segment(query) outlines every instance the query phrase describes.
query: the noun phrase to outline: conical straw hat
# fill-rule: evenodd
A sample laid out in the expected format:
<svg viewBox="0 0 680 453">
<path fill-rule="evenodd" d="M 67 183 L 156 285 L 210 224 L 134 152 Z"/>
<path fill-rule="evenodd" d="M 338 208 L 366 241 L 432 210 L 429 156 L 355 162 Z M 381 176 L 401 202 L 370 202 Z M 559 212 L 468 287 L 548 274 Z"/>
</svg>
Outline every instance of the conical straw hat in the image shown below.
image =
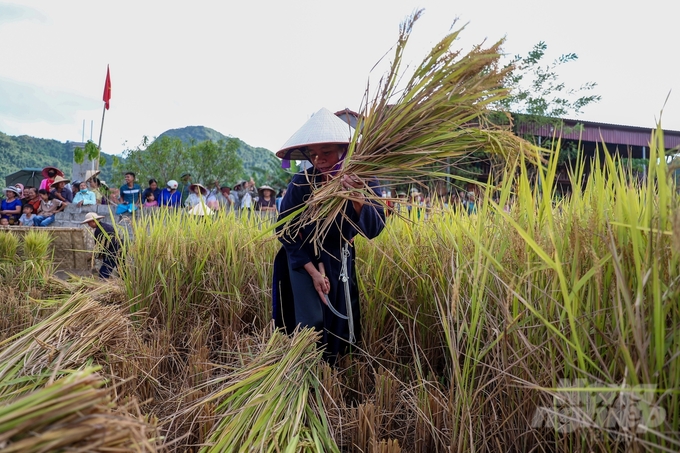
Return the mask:
<svg viewBox="0 0 680 453">
<path fill-rule="evenodd" d="M 307 158 L 299 149 L 309 145 L 322 144 L 348 144 L 354 133 L 354 129 L 341 119 L 325 108 L 322 108 L 312 116 L 296 133 L 291 136 L 276 154 L 278 158 L 289 160 L 306 160 Z"/>
<path fill-rule="evenodd" d="M 191 209 L 189 210 L 189 214 L 199 216 L 206 216 L 213 215 L 214 211 L 208 207 L 203 204 L 205 203 L 201 202 L 196 205 Z"/>
</svg>

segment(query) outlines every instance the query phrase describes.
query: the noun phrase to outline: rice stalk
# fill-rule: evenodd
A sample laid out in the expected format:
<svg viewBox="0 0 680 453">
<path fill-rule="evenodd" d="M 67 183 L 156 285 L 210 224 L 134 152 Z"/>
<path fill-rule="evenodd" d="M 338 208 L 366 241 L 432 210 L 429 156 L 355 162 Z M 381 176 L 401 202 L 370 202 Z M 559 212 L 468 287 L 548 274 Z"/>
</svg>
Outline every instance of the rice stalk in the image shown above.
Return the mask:
<svg viewBox="0 0 680 453">
<path fill-rule="evenodd" d="M 511 164 L 520 156 L 536 164 L 540 159 L 538 149 L 506 130 L 491 125 L 486 118 L 488 105 L 507 95 L 507 90 L 502 87 L 502 82 L 509 68 L 500 68 L 498 62 L 502 40 L 485 49 L 480 44 L 464 55 L 451 47 L 462 32 L 462 28 L 447 34 L 416 67 L 404 86 L 399 85 L 405 75 L 401 70 L 402 56 L 415 23 L 422 14 L 422 10 L 416 12 L 402 23 L 392 63 L 372 100 L 367 90 L 354 136 L 338 175 L 314 190 L 298 219 L 295 212 L 285 219 L 285 230 L 294 230 L 290 236 L 296 235 L 298 229 L 311 224 L 315 226 L 313 241 L 320 241 L 336 218 L 343 213 L 347 202 L 357 200 L 384 204 L 367 186 L 359 190 L 348 191 L 342 185 L 343 174 L 353 174 L 365 181 L 377 179 L 395 184 L 416 183 L 421 179 L 462 178 L 444 171 L 451 163 L 482 151 L 492 155 L 501 156 Z"/>
<path fill-rule="evenodd" d="M 222 388 L 202 400 L 194 407 L 199 407 L 215 402 L 219 420 L 214 427 L 206 445 L 201 448 L 200 452 L 267 452 L 272 451 L 313 452 L 317 451 L 340 452 L 332 436 L 324 411 L 320 383 L 316 372 L 321 362 L 322 351 L 317 348 L 318 333 L 308 329 L 297 332 L 292 338 L 275 331 L 263 351 L 256 356 L 242 369 L 215 379 L 210 385 L 220 384 Z"/>
<path fill-rule="evenodd" d="M 97 368 L 90 367 L 79 371 L 70 372 L 54 382 L 5 403 L 0 409 L 0 450 L 9 453 L 42 453 L 60 451 L 119 452 L 156 452 L 155 446 L 148 438 L 152 427 L 145 420 L 127 413 L 128 407 L 117 407 L 112 401 L 112 389 L 104 387 L 105 381 L 96 373 Z"/>
</svg>

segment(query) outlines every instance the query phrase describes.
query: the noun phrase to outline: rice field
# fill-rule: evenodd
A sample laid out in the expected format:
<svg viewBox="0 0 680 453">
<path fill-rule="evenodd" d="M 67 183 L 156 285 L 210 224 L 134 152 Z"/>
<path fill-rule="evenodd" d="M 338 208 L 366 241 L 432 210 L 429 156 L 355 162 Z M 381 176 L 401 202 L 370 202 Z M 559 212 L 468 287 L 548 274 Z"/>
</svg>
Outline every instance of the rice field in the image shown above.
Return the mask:
<svg viewBox="0 0 680 453">
<path fill-rule="evenodd" d="M 547 160 L 536 185 L 521 160 L 499 185 L 482 187 L 475 216 L 443 208 L 409 220 L 390 215 L 386 229 L 374 241 L 356 241 L 362 309 L 362 344 L 332 368 L 323 363 L 314 332 L 302 331 L 290 338 L 272 330 L 270 300 L 271 265 L 279 244 L 267 231 L 270 225 L 258 217 L 223 215 L 200 220 L 185 217 L 145 218 L 133 223 L 134 240 L 128 242 L 118 278 L 106 283 L 87 279 L 57 280 L 50 274 L 49 237 L 42 231 L 24 239 L 0 232 L 0 421 L 0 447 L 3 451 L 316 452 L 631 452 L 680 450 L 680 214 L 677 192 L 667 175 L 661 135 L 654 136 L 648 178 L 641 184 L 611 157 L 602 158 L 586 176 L 583 161 L 573 167 L 571 196 L 555 200 L 556 157 Z"/>
</svg>

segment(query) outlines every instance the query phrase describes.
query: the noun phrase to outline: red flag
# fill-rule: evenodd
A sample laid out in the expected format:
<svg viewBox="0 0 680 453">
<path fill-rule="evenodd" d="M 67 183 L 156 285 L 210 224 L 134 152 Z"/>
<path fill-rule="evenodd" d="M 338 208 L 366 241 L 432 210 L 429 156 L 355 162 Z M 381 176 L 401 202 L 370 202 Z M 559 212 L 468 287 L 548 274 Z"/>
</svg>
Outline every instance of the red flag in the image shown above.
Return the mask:
<svg viewBox="0 0 680 453">
<path fill-rule="evenodd" d="M 104 90 L 103 95 L 103 100 L 105 104 L 105 107 L 108 111 L 109 107 L 109 103 L 111 96 L 111 85 L 110 74 L 108 64 L 107 66 L 107 72 Z"/>
</svg>

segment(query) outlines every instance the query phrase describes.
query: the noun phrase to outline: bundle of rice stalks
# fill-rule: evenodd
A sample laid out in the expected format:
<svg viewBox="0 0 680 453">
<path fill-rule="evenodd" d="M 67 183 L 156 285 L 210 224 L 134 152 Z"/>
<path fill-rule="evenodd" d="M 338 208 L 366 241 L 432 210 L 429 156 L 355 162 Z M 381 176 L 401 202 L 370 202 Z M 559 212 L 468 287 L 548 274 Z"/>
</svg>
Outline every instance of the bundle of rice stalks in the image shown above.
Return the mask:
<svg viewBox="0 0 680 453">
<path fill-rule="evenodd" d="M 46 319 L 1 342 L 0 343 L 0 403 L 32 391 L 59 377 L 63 369 L 73 369 L 81 367 L 88 362 L 98 359 L 104 361 L 104 353 L 108 350 L 116 350 L 120 344 L 124 343 L 129 329 L 130 321 L 123 316 L 118 308 L 102 305 L 83 294 L 75 294 L 65 302 L 62 306 Z"/>
<path fill-rule="evenodd" d="M 298 332 L 291 338 L 275 331 L 263 351 L 253 358 L 246 367 L 214 380 L 210 385 L 221 384 L 223 388 L 200 401 L 195 407 L 202 407 L 220 401 L 215 410 L 221 418 L 210 434 L 208 444 L 201 449 L 202 453 L 223 452 L 254 452 L 275 451 L 298 452 L 340 452 L 330 431 L 323 406 L 320 383 L 316 371 L 321 362 L 322 351 L 317 348 L 318 335 L 315 331 L 307 329 Z"/>
<path fill-rule="evenodd" d="M 104 387 L 104 381 L 96 372 L 97 368 L 89 368 L 66 375 L 61 379 L 14 400 L 0 408 L 0 450 L 9 453 L 21 453 L 65 451 L 110 452 L 155 452 L 155 447 L 147 438 L 147 423 L 136 417 L 126 414 L 127 408 L 117 409 L 112 402 L 112 389 Z"/>
<path fill-rule="evenodd" d="M 373 99 L 369 101 L 369 90 L 367 90 L 353 139 L 338 176 L 315 191 L 296 226 L 317 225 L 316 239 L 321 238 L 334 219 L 343 212 L 347 202 L 359 198 L 376 198 L 367 186 L 358 193 L 344 189 L 341 178 L 345 174 L 355 175 L 365 181 L 375 178 L 395 184 L 417 183 L 417 179 L 427 178 L 432 179 L 450 177 L 464 179 L 443 171 L 479 151 L 506 158 L 508 162 L 514 162 L 520 155 L 535 163 L 539 158 L 535 147 L 506 130 L 490 125 L 486 118 L 487 106 L 507 96 L 507 90 L 502 87 L 502 82 L 509 68 L 501 69 L 498 63 L 502 40 L 487 48 L 478 45 L 465 55 L 451 48 L 463 29 L 451 32 L 439 42 L 415 69 L 403 88 L 400 83 L 406 76 L 400 69 L 404 50 L 414 25 L 423 11 L 417 11 L 402 24 L 394 58 Z M 325 222 L 318 225 L 320 218 L 326 218 Z"/>
</svg>

